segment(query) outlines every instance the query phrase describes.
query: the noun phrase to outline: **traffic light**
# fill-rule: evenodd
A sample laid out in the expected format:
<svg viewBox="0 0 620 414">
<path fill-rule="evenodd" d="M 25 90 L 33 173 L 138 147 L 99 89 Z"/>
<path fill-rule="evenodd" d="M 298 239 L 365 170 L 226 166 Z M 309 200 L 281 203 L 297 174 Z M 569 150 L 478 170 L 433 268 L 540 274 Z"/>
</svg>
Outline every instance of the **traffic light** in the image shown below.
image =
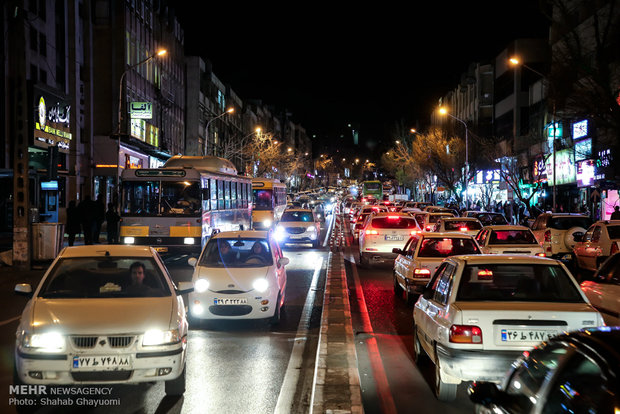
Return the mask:
<svg viewBox="0 0 620 414">
<path fill-rule="evenodd" d="M 48 171 L 47 175 L 49 181 L 56 180 L 58 175 L 58 163 L 59 159 L 58 148 L 57 146 L 48 146 L 48 164 L 47 171 Z"/>
</svg>

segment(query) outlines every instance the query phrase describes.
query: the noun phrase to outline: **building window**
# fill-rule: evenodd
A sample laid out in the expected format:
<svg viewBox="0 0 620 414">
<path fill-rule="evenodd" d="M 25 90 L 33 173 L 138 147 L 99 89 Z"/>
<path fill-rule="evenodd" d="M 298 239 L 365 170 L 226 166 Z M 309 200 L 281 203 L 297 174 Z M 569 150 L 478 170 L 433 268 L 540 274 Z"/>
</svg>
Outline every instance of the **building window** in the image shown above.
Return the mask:
<svg viewBox="0 0 620 414">
<path fill-rule="evenodd" d="M 36 83 L 38 79 L 37 77 L 38 73 L 38 69 L 36 65 L 32 65 L 31 63 L 30 68 L 30 78 L 31 82 Z"/>
<path fill-rule="evenodd" d="M 32 27 L 30 27 L 30 46 L 31 50 L 36 51 L 38 51 L 38 33 L 36 29 Z"/>
<path fill-rule="evenodd" d="M 39 71 L 39 79 L 42 84 L 47 84 L 47 73 L 45 70 L 41 69 Z"/>
<path fill-rule="evenodd" d="M 47 55 L 47 43 L 45 34 L 41 33 L 39 35 L 39 51 L 40 55 L 46 57 Z"/>
<path fill-rule="evenodd" d="M 46 0 L 39 0 L 39 9 L 38 14 L 41 19 L 41 20 L 45 21 L 46 19 Z"/>
</svg>

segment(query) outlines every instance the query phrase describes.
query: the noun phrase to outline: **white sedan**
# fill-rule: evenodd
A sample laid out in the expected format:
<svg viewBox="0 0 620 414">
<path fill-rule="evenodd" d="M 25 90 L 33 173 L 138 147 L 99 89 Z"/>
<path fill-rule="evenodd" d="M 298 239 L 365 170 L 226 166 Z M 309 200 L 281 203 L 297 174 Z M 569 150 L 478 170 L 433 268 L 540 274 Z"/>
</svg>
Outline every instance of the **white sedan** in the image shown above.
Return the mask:
<svg viewBox="0 0 620 414">
<path fill-rule="evenodd" d="M 433 230 L 435 232 L 458 232 L 472 236 L 476 236 L 482 228 L 482 225 L 478 219 L 466 217 L 441 217 L 436 223 Z"/>
<path fill-rule="evenodd" d="M 476 237 L 476 240 L 485 254 L 509 254 L 532 255 L 546 257 L 542 247 L 537 241 L 533 233 L 528 227 L 511 225 L 494 225 L 483 227 Z"/>
<path fill-rule="evenodd" d="M 233 232 L 222 232 L 213 236 L 205 246 L 198 260 L 190 258 L 189 263 L 195 267 L 192 279 L 195 291 L 189 295 L 190 316 L 196 320 L 209 319 L 266 319 L 275 324 L 279 323 L 284 302 L 287 277 L 285 267 L 289 262 L 289 258 L 283 257 L 281 248 L 272 236 L 271 232 L 263 231 L 235 231 Z"/>
<path fill-rule="evenodd" d="M 23 311 L 16 335 L 15 366 L 15 383 L 61 385 L 66 384 L 131 383 L 165 381 L 165 390 L 167 395 L 182 395 L 185 391 L 187 340 L 188 325 L 182 295 L 192 289 L 177 290 L 157 252 L 149 246 L 94 245 L 64 248 L 43 277 L 33 295 L 31 285 L 21 283 L 14 288 L 17 294 L 32 296 Z"/>
<path fill-rule="evenodd" d="M 413 235 L 419 234 L 421 230 L 415 219 L 408 214 L 393 212 L 383 212 L 370 214 L 365 222 L 365 227 L 359 233 L 359 254 L 361 266 L 367 266 L 373 263 L 387 261 L 391 262 L 398 256 L 394 252 L 394 248 L 402 248 L 407 240 Z"/>
<path fill-rule="evenodd" d="M 438 269 L 414 306 L 414 346 L 415 358 L 418 365 L 430 360 L 435 366 L 435 379 L 434 390 L 438 399 L 448 401 L 455 398 L 458 385 L 463 381 L 501 381 L 513 362 L 525 351 L 550 338 L 563 332 L 605 325 L 602 316 L 590 303 L 571 274 L 560 261 L 532 256 L 506 255 L 479 255 L 475 256 L 455 256 L 447 258 Z"/>
<path fill-rule="evenodd" d="M 616 253 L 603 263 L 600 269 L 595 273 L 593 278 L 582 282 L 581 287 L 593 305 L 603 316 L 607 325 L 611 325 L 616 326 L 620 325 L 620 253 Z"/>
</svg>

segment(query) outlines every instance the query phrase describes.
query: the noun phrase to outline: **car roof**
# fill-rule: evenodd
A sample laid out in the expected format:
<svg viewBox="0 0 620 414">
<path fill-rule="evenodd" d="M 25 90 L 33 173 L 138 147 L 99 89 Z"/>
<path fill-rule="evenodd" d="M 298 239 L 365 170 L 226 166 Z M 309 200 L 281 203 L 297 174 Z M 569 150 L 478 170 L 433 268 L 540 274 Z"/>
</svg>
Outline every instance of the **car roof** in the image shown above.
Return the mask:
<svg viewBox="0 0 620 414">
<path fill-rule="evenodd" d="M 475 238 L 474 237 L 465 233 L 459 232 L 426 232 L 420 234 L 420 237 L 425 238 L 456 238 L 469 239 L 473 240 Z"/>
<path fill-rule="evenodd" d="M 312 212 L 312 210 L 311 209 L 303 208 L 290 208 L 285 211 L 287 212 Z"/>
<path fill-rule="evenodd" d="M 411 215 L 407 213 L 397 212 L 388 212 L 382 211 L 384 212 L 376 212 L 374 216 L 374 218 L 392 216 L 396 216 L 414 219 Z"/>
<path fill-rule="evenodd" d="M 483 229 L 498 230 L 531 230 L 529 227 L 517 225 L 487 225 L 489 226 L 484 226 Z"/>
<path fill-rule="evenodd" d="M 475 265 L 478 264 L 545 264 L 547 265 L 560 264 L 559 260 L 543 257 L 522 255 L 500 254 L 480 254 L 478 255 L 472 255 L 450 256 L 450 258 L 456 261 L 460 261 Z"/>
<path fill-rule="evenodd" d="M 269 232 L 261 230 L 245 230 L 241 231 L 224 231 L 216 234 L 211 238 L 235 238 L 239 237 L 244 238 L 267 238 Z"/>
<path fill-rule="evenodd" d="M 579 213 L 542 213 L 541 215 L 551 216 L 556 217 L 580 217 L 589 218 L 589 217 L 583 214 Z"/>
<path fill-rule="evenodd" d="M 90 245 L 66 247 L 60 252 L 59 256 L 63 258 L 76 257 L 95 257 L 99 256 L 104 257 L 106 256 L 117 257 L 129 256 L 134 257 L 153 257 L 154 250 L 149 246 L 125 245 L 99 245 Z"/>
<path fill-rule="evenodd" d="M 455 221 L 474 221 L 479 222 L 479 220 L 477 218 L 473 217 L 455 217 L 451 216 L 453 217 L 446 217 L 442 218 L 442 220 Z"/>
</svg>

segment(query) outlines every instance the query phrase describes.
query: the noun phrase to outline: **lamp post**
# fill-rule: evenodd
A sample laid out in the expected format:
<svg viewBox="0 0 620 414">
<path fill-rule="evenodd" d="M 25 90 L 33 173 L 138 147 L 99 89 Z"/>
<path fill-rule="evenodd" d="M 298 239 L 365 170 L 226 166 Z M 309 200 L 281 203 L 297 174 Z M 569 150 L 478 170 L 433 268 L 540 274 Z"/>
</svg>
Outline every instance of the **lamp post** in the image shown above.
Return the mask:
<svg viewBox="0 0 620 414">
<path fill-rule="evenodd" d="M 460 122 L 464 125 L 465 129 L 465 189 L 465 195 L 466 209 L 470 208 L 469 207 L 468 202 L 469 201 L 468 192 L 469 168 L 468 155 L 468 128 L 467 123 L 463 120 L 449 113 L 446 108 L 440 106 L 439 110 L 439 114 L 446 115 Z"/>
<path fill-rule="evenodd" d="M 167 49 L 161 49 L 156 53 L 137 63 L 128 67 L 120 76 L 119 86 L 119 90 L 118 111 L 116 132 L 117 136 L 117 152 L 119 157 L 120 157 L 121 130 L 122 124 L 122 109 L 123 87 L 123 82 L 127 73 L 132 70 L 148 62 L 154 58 L 163 56 L 167 53 Z M 120 190 L 119 186 L 120 182 L 120 158 L 117 158 L 115 187 L 116 186 L 117 203 L 120 203 Z"/>
<path fill-rule="evenodd" d="M 231 107 L 221 114 L 211 119 L 206 123 L 205 130 L 205 140 L 203 156 L 207 156 L 208 141 L 209 133 L 208 134 L 210 124 L 214 121 L 220 118 L 221 118 L 227 114 L 232 113 L 234 112 L 234 108 Z"/>
</svg>

